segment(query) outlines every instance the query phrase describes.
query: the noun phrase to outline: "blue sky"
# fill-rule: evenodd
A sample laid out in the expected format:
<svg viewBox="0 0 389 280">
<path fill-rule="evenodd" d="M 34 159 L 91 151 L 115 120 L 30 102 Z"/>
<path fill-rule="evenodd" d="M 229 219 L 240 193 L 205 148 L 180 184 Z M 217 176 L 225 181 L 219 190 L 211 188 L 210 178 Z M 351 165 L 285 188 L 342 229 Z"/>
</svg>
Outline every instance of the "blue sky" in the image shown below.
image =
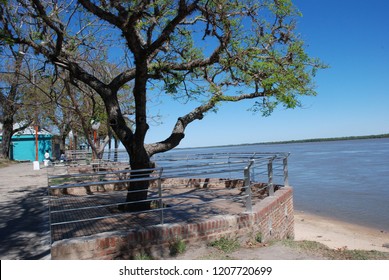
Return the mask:
<svg viewBox="0 0 389 280">
<path fill-rule="evenodd" d="M 185 137 L 179 147 L 195 147 L 275 141 L 314 138 L 365 135 L 389 133 L 389 18 L 387 14 L 389 10 L 389 1 L 383 0 L 294 0 L 295 4 L 304 15 L 298 21 L 297 30 L 306 43 L 308 52 L 311 56 L 319 58 L 331 68 L 319 71 L 315 80 L 318 96 L 301 99 L 304 107 L 286 110 L 281 107 L 274 111 L 272 115 L 266 118 L 248 111 L 252 102 L 246 102 L 222 105 L 216 113 L 209 113 L 203 120 L 194 122 L 188 126 Z M 151 125 L 146 142 L 152 142 L 163 140 L 169 135 L 177 117 L 193 108 L 193 104 L 184 105 L 176 103 L 167 104 L 159 111 L 163 116 L 163 125 Z"/>
</svg>

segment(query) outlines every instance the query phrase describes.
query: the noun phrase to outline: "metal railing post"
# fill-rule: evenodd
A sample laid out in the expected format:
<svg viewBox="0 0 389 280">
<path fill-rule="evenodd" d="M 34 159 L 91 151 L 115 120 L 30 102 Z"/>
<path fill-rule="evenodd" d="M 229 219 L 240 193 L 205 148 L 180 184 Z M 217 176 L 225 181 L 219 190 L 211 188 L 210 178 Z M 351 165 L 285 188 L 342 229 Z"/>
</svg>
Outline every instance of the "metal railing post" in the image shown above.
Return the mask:
<svg viewBox="0 0 389 280">
<path fill-rule="evenodd" d="M 288 170 L 288 159 L 286 156 L 283 160 L 283 166 L 284 182 L 284 186 L 289 186 Z"/>
<path fill-rule="evenodd" d="M 246 211 L 248 212 L 252 212 L 252 197 L 251 186 L 250 169 L 254 162 L 254 161 L 255 160 L 251 159 L 249 165 L 245 167 L 244 172 L 244 184 L 246 199 Z"/>
<path fill-rule="evenodd" d="M 157 181 L 158 189 L 158 194 L 159 198 L 158 203 L 160 211 L 160 224 L 164 224 L 164 210 L 162 196 L 162 185 L 161 181 L 163 169 L 161 169 L 159 173 L 159 177 Z"/>
<path fill-rule="evenodd" d="M 231 157 L 229 152 L 228 155 L 228 163 L 229 169 L 228 167 L 229 171 L 229 178 L 231 179 L 232 178 L 231 171 Z"/>
<path fill-rule="evenodd" d="M 274 158 L 273 158 L 269 160 L 268 165 L 268 190 L 269 196 L 273 196 L 274 194 L 273 176 L 273 162 Z"/>
</svg>

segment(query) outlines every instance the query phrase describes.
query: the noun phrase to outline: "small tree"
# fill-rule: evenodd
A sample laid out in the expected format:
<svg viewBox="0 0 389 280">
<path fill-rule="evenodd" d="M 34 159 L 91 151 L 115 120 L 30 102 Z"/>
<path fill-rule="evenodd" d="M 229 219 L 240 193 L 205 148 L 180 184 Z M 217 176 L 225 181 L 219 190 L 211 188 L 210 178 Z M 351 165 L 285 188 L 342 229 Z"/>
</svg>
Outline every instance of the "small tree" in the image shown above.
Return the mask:
<svg viewBox="0 0 389 280">
<path fill-rule="evenodd" d="M 16 44 L 27 44 L 54 65 L 67 71 L 71 81 L 84 84 L 96 91 L 104 102 L 109 124 L 128 152 L 132 169 L 143 169 L 153 167 L 150 157 L 155 154 L 165 152 L 179 145 L 189 124 L 196 120 L 202 120 L 204 115 L 224 102 L 235 102 L 247 99 L 253 99 L 253 109 L 267 115 L 279 104 L 291 109 L 300 105 L 299 95 L 315 95 L 311 79 L 322 65 L 316 60 L 311 58 L 305 53 L 302 40 L 295 34 L 295 18 L 300 15 L 289 0 L 228 1 L 224 0 L 164 0 L 110 1 L 80 0 L 71 2 L 54 0 L 9 0 L 0 4 L 2 36 L 7 41 Z M 151 87 L 158 88 L 165 94 L 196 101 L 193 110 L 178 118 L 169 137 L 156 143 L 145 143 L 145 138 L 149 129 L 147 105 L 155 91 Z M 127 67 L 107 82 L 95 75 L 87 61 L 99 56 L 100 48 L 110 49 L 110 62 Z M 132 92 L 135 106 L 134 127 L 129 127 L 126 122 L 118 98 L 118 91 L 129 82 L 134 83 Z M 127 201 L 142 201 L 147 197 L 148 182 L 131 184 L 130 189 L 139 191 L 128 194 Z M 140 202 L 128 205 L 129 210 L 140 210 L 150 208 L 148 203 Z M 79 60 L 79 53 L 84 53 L 83 60 Z"/>
</svg>

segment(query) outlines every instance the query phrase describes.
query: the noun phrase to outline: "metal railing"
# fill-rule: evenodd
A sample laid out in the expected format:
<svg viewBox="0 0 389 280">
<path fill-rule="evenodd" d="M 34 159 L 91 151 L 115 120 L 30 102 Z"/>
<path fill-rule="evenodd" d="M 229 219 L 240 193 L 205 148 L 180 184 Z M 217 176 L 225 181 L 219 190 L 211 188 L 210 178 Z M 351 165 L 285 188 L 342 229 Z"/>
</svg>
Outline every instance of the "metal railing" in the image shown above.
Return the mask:
<svg viewBox="0 0 389 280">
<path fill-rule="evenodd" d="M 137 223 L 144 224 L 161 224 L 207 215 L 207 209 L 212 213 L 222 213 L 227 205 L 237 205 L 241 212 L 251 212 L 256 194 L 274 195 L 275 186 L 288 186 L 288 172 L 287 165 L 288 153 L 266 153 L 224 154 L 199 154 L 187 156 L 159 156 L 152 158 L 156 163 L 156 169 L 138 170 L 125 169 L 72 174 L 48 175 L 48 187 L 50 202 L 50 221 L 53 240 L 70 237 L 66 234 L 70 232 L 82 235 L 112 230 L 102 221 L 109 220 L 111 225 L 123 223 L 123 219 L 132 226 Z M 145 192 L 144 189 L 132 190 L 129 186 L 145 181 L 149 184 L 146 200 L 133 202 L 126 201 L 127 196 L 137 192 Z M 119 208 L 140 202 L 149 203 L 151 206 L 149 210 L 134 212 L 121 211 Z"/>
<path fill-rule="evenodd" d="M 90 150 L 66 150 L 65 153 L 65 159 L 63 163 L 66 164 L 88 164 L 91 162 L 92 158 L 92 151 Z"/>
</svg>

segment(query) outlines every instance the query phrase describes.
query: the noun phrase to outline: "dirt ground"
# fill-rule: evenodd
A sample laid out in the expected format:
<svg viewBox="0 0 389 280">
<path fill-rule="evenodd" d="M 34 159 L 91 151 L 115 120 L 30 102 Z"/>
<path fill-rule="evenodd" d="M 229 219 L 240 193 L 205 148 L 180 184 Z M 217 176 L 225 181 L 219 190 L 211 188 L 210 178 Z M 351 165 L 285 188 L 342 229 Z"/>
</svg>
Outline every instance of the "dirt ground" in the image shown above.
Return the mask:
<svg viewBox="0 0 389 280">
<path fill-rule="evenodd" d="M 25 260 L 32 259 L 50 259 L 50 237 L 49 220 L 47 198 L 47 176 L 46 170 L 42 169 L 38 171 L 33 170 L 33 163 L 24 163 L 20 164 L 11 164 L 5 167 L 0 167 L 0 259 L 5 260 L 10 260 L 21 259 Z"/>
<path fill-rule="evenodd" d="M 238 249 L 230 253 L 226 253 L 216 248 L 205 244 L 189 246 L 185 252 L 174 257 L 169 258 L 171 259 L 182 260 L 199 260 L 216 259 L 239 260 L 314 260 L 327 259 L 323 256 L 314 252 L 309 252 L 303 249 L 290 247 L 281 242 L 277 242 L 272 244 L 263 245 L 256 247 L 249 247 L 244 244 Z"/>
<path fill-rule="evenodd" d="M 43 169 L 38 171 L 33 170 L 32 163 L 24 163 L 22 164 L 13 164 L 0 168 L 0 259 L 50 259 L 50 234 L 48 220 L 47 202 L 45 198 L 47 191 L 47 170 Z M 389 252 L 389 233 L 378 229 L 368 228 L 324 217 L 295 211 L 295 240 L 309 240 L 319 242 L 334 250 L 346 249 L 374 250 L 384 252 Z M 243 259 L 288 260 L 302 260 L 325 259 L 326 257 L 314 251 L 304 250 L 298 247 L 289 246 L 282 242 L 277 243 L 256 245 L 242 243 L 239 249 L 231 253 L 226 253 L 205 244 L 188 244 L 185 252 L 173 259 Z"/>
</svg>

